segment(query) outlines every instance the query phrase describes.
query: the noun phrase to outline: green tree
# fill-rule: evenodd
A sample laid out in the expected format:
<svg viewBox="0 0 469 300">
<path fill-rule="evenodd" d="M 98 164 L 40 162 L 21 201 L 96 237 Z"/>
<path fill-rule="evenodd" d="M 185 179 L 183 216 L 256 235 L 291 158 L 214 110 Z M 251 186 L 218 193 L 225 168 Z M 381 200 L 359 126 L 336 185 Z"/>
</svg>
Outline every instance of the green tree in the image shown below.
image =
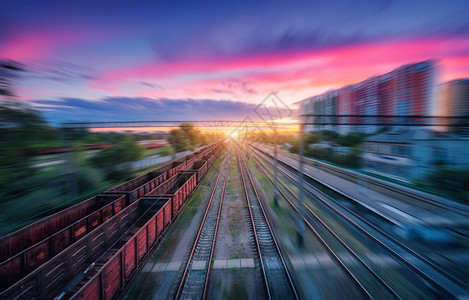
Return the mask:
<svg viewBox="0 0 469 300">
<path fill-rule="evenodd" d="M 200 145 L 203 146 L 209 144 L 209 136 L 206 134 L 201 134 L 200 137 Z"/>
<path fill-rule="evenodd" d="M 173 154 L 174 152 L 171 146 L 168 145 L 164 147 L 161 150 L 160 155 L 163 156 L 169 156 Z"/>
<path fill-rule="evenodd" d="M 289 150 L 290 153 L 293 153 L 298 154 L 299 152 L 299 143 L 298 141 L 294 141 L 292 144 L 292 145 Z"/>
<path fill-rule="evenodd" d="M 308 156 L 315 158 L 321 159 L 322 160 L 326 160 L 330 161 L 332 159 L 333 155 L 333 153 L 331 149 L 330 148 L 310 147 L 306 147 L 304 151 L 305 155 Z"/>
<path fill-rule="evenodd" d="M 48 127 L 46 122 L 35 111 L 24 105 L 19 104 L 15 102 L 0 104 L 0 190 L 4 191 L 8 190 L 11 195 L 23 189 L 21 182 L 26 176 L 32 176 L 35 171 L 31 166 L 32 162 L 32 158 L 28 153 L 38 143 L 44 140 L 44 133 L 48 132 Z"/>
<path fill-rule="evenodd" d="M 435 190 L 442 193 L 450 195 L 457 199 L 463 200 L 467 203 L 469 203 L 469 170 L 459 169 L 450 169 L 443 167 L 438 168 L 438 169 L 427 176 L 425 181 L 420 184 L 427 188 Z"/>
<path fill-rule="evenodd" d="M 368 136 L 367 135 L 363 133 L 355 132 L 350 132 L 345 135 L 340 137 L 337 139 L 337 143 L 343 146 L 347 147 L 351 147 L 356 146 L 361 143 L 362 143 L 364 137 Z"/>
<path fill-rule="evenodd" d="M 320 140 L 318 135 L 314 132 L 310 132 L 310 133 L 305 134 L 304 141 L 305 144 L 311 144 L 318 143 Z"/>
<path fill-rule="evenodd" d="M 117 145 L 100 150 L 96 155 L 91 158 L 92 165 L 104 171 L 107 175 L 108 179 L 118 180 L 129 176 L 131 173 L 130 163 L 138 160 L 143 157 L 144 152 L 144 148 L 136 143 L 130 138 L 126 138 Z"/>
<path fill-rule="evenodd" d="M 200 131 L 193 126 L 195 125 L 188 123 L 184 123 L 180 125 L 180 129 L 184 134 L 190 145 L 190 149 L 192 150 L 197 146 L 199 145 L 200 141 Z"/>
<path fill-rule="evenodd" d="M 331 162 L 333 162 L 339 165 L 352 168 L 359 168 L 361 165 L 361 157 L 359 152 L 357 151 L 351 151 L 350 153 L 346 154 L 335 154 Z"/>
<path fill-rule="evenodd" d="M 188 150 L 190 149 L 190 143 L 188 139 L 186 137 L 183 131 L 179 129 L 175 129 L 170 131 L 170 134 L 168 140 L 172 147 L 176 153 Z"/>
<path fill-rule="evenodd" d="M 168 139 L 172 147 L 176 152 L 180 152 L 188 150 L 192 150 L 205 141 L 201 136 L 201 134 L 199 130 L 195 128 L 193 124 L 187 123 L 182 123 L 178 129 L 174 129 L 170 131 L 170 135 Z"/>
<path fill-rule="evenodd" d="M 0 96 L 14 96 L 15 94 L 11 87 L 11 80 L 16 77 L 18 72 L 24 71 L 24 67 L 19 63 L 14 61 L 8 60 L 0 60 Z"/>
<path fill-rule="evenodd" d="M 333 131 L 329 130 L 324 130 L 320 132 L 320 140 L 326 141 L 330 141 L 333 142 L 337 140 L 340 136 L 339 134 Z"/>
</svg>

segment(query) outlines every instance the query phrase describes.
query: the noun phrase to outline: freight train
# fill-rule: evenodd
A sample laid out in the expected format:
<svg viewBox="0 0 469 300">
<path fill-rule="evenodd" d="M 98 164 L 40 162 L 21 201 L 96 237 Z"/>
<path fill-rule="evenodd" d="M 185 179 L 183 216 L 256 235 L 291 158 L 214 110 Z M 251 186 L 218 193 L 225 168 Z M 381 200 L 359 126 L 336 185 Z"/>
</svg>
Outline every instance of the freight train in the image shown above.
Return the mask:
<svg viewBox="0 0 469 300">
<path fill-rule="evenodd" d="M 57 146 L 55 147 L 49 147 L 38 149 L 33 149 L 21 154 L 37 155 L 41 155 L 58 154 L 72 151 L 72 148 L 67 146 Z M 151 149 L 163 147 L 169 144 L 164 140 L 150 140 L 148 141 L 142 141 L 136 142 L 140 145 L 146 149 Z M 87 144 L 80 147 L 86 150 L 99 150 L 118 145 L 116 144 Z"/>
<path fill-rule="evenodd" d="M 224 143 L 216 143 L 154 170 L 32 224 L 24 228 L 0 238 L 0 299 L 43 299 L 52 297 L 82 299 L 111 299 L 120 292 L 153 246 L 155 246 L 164 231 L 174 219 L 184 204 L 224 149 Z"/>
</svg>

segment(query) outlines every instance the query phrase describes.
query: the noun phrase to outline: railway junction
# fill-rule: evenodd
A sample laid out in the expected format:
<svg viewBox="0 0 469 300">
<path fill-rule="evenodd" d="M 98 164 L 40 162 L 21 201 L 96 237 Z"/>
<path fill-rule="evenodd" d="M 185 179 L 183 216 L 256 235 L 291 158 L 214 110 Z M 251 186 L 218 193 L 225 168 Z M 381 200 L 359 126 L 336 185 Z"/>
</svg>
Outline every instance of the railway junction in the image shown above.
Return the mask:
<svg viewBox="0 0 469 300">
<path fill-rule="evenodd" d="M 0 239 L 1 255 L 0 269 L 1 283 L 0 298 L 5 299 L 222 299 L 228 298 L 269 299 L 349 298 L 446 299 L 469 297 L 469 260 L 467 231 L 469 210 L 464 205 L 452 203 L 434 196 L 396 186 L 321 162 L 303 158 L 240 139 L 228 138 L 161 165 L 150 172 L 48 217 Z M 199 126 L 233 126 L 237 123 L 208 122 Z M 86 126 L 100 126 L 100 124 L 71 124 L 71 128 Z M 156 126 L 175 126 L 170 122 L 161 122 Z M 427 236 L 440 236 L 434 240 Z M 152 125 L 139 123 L 134 126 Z"/>
</svg>

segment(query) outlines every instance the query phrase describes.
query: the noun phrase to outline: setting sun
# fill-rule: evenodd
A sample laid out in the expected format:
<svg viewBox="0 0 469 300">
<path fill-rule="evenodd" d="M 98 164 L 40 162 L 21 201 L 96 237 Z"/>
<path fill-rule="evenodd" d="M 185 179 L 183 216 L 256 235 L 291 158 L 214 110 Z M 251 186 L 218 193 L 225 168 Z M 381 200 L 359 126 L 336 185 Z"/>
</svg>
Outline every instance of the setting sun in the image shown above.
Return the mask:
<svg viewBox="0 0 469 300">
<path fill-rule="evenodd" d="M 227 136 L 231 138 L 236 138 L 236 140 L 239 136 L 237 131 L 233 131 L 229 133 L 227 133 Z"/>
</svg>

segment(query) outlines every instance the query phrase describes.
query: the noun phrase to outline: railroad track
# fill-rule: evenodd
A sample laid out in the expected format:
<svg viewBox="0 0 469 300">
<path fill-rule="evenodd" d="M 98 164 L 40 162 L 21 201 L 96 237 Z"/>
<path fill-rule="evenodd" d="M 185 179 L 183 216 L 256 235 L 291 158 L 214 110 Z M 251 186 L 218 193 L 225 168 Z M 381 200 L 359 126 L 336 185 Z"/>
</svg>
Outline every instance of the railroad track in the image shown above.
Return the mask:
<svg viewBox="0 0 469 300">
<path fill-rule="evenodd" d="M 349 278 L 351 285 L 353 285 L 357 291 L 360 298 L 373 298 L 373 293 L 366 288 L 362 283 L 359 277 L 356 276 L 352 270 L 352 268 L 346 264 L 339 254 L 335 252 L 327 242 L 322 236 L 316 229 L 309 220 L 304 217 L 302 218 L 306 225 L 316 237 L 319 242 L 323 247 L 323 248 L 337 264 L 338 268 L 342 270 L 344 276 Z M 269 176 L 261 164 L 255 157 L 251 152 L 250 156 L 255 162 L 256 165 L 273 184 L 274 182 L 273 178 Z M 298 214 L 299 212 L 298 208 L 280 188 L 279 193 L 290 205 Z"/>
<path fill-rule="evenodd" d="M 307 165 L 321 169 L 332 174 L 338 173 L 338 176 L 348 180 L 355 181 L 364 180 L 383 190 L 385 194 L 391 197 L 399 196 L 400 200 L 413 205 L 417 205 L 422 209 L 432 212 L 431 207 L 446 210 L 452 213 L 465 216 L 469 216 L 469 208 L 467 207 L 445 199 L 440 200 L 432 198 L 424 193 L 417 190 L 414 192 L 407 190 L 395 183 L 391 186 L 387 183 L 369 176 L 353 171 L 344 169 L 340 167 L 331 165 L 327 163 L 315 160 L 311 158 L 305 157 L 305 162 Z M 298 160 L 292 154 L 284 154 L 285 156 L 295 160 Z M 434 196 L 436 197 L 443 198 L 441 196 Z M 256 149 L 262 151 L 262 150 L 256 147 Z M 365 179 L 361 177 L 368 177 Z"/>
<path fill-rule="evenodd" d="M 177 288 L 175 299 L 206 299 L 208 291 L 208 285 L 212 259 L 214 251 L 222 205 L 225 191 L 229 168 L 229 160 L 230 154 L 228 153 L 225 158 L 210 197 L 194 243 L 189 256 Z M 220 185 L 220 178 L 222 178 L 223 183 Z"/>
<path fill-rule="evenodd" d="M 243 155 L 237 149 L 237 160 L 241 175 L 244 193 L 247 202 L 254 239 L 261 267 L 264 288 L 268 299 L 298 299 L 298 295 L 289 272 L 287 268 L 276 240 L 269 223 L 259 196 Z"/>
<path fill-rule="evenodd" d="M 375 271 L 376 266 L 365 256 L 359 254 L 349 243 L 343 234 L 338 234 L 332 229 L 331 222 L 327 223 L 327 217 L 320 218 L 310 207 L 305 206 L 308 213 L 303 218 L 306 224 L 315 234 L 337 261 L 367 296 L 373 298 L 377 297 L 381 298 L 385 295 L 392 298 L 402 298 L 398 289 L 399 285 L 388 282 L 385 270 L 381 268 Z M 392 249 L 347 217 L 331 207 L 327 206 L 325 199 L 320 199 L 324 205 L 317 209 L 321 211 L 325 210 L 333 216 L 330 220 L 336 220 L 338 214 L 342 225 L 354 226 L 358 228 L 361 238 L 368 239 L 367 244 L 370 248 L 378 246 L 385 249 L 388 255 L 392 254 L 399 263 L 407 268 L 405 272 L 401 267 L 397 270 L 399 274 L 408 280 L 416 280 L 412 273 L 417 273 L 424 282 L 419 287 L 424 287 L 430 283 L 432 286 L 432 292 L 436 292 L 438 296 L 449 297 L 456 295 L 464 295 L 465 291 L 457 284 L 445 282 L 445 287 L 441 286 L 433 277 L 428 274 L 429 270 L 422 270 L 416 267 L 410 262 L 400 256 Z M 381 288 L 376 289 L 376 284 L 372 284 L 370 289 L 370 284 L 363 284 L 364 280 L 363 271 L 358 272 L 354 267 L 355 272 L 351 271 L 350 262 L 348 268 L 346 262 L 340 258 L 340 253 L 346 251 L 355 258 L 355 264 L 363 266 L 365 273 L 375 279 L 375 283 L 379 283 Z M 274 174 L 271 170 L 254 155 L 252 156 L 258 167 L 270 180 L 273 184 L 273 178 L 267 174 Z M 292 201 L 282 189 L 278 189 L 281 194 L 296 211 L 298 211 L 296 201 Z M 279 185 L 298 201 L 298 196 L 281 180 L 279 180 Z M 319 197 L 310 190 L 306 189 L 311 196 Z M 291 182 L 295 182 L 293 175 L 289 174 Z M 281 167 L 280 169 L 284 175 L 286 172 Z"/>
<path fill-rule="evenodd" d="M 311 199 L 320 203 L 322 208 L 330 210 L 352 225 L 384 249 L 391 255 L 400 260 L 414 271 L 419 274 L 426 280 L 443 290 L 444 294 L 459 295 L 464 294 L 469 295 L 469 286 L 460 274 L 456 275 L 451 272 L 446 270 L 434 260 L 424 255 L 419 253 L 385 232 L 374 224 L 337 200 L 327 195 L 318 188 L 304 180 L 305 191 L 314 198 Z M 298 183 L 297 178 L 297 173 L 280 166 L 279 171 L 296 184 Z"/>
</svg>

